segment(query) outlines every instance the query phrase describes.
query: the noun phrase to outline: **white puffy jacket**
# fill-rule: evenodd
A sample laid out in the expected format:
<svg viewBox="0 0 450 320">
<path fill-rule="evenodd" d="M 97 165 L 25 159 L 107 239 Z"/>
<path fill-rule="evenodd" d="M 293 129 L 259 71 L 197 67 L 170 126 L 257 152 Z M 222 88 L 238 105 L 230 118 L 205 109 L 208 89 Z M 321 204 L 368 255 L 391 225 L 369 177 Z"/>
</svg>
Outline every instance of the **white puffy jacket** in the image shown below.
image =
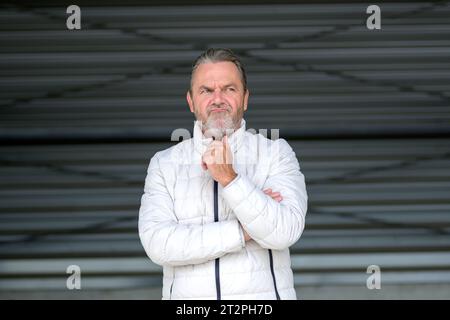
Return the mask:
<svg viewBox="0 0 450 320">
<path fill-rule="evenodd" d="M 304 177 L 300 169 L 295 153 L 284 139 L 270 140 L 259 134 L 253 134 L 245 130 L 245 121 L 242 120 L 241 128 L 232 134 L 228 139 L 233 155 L 233 166 L 238 176 L 224 188 L 210 177 L 209 173 L 201 168 L 201 157 L 211 140 L 203 137 L 198 120 L 194 125 L 194 138 L 185 140 L 170 148 L 156 153 L 150 162 L 139 214 L 139 234 L 144 249 L 153 262 L 163 266 L 163 299 L 296 299 L 289 249 L 300 237 L 304 228 L 307 208 L 307 196 Z M 262 192 L 266 187 L 281 193 L 283 200 L 279 203 Z M 245 242 L 241 224 L 253 240 Z"/>
</svg>

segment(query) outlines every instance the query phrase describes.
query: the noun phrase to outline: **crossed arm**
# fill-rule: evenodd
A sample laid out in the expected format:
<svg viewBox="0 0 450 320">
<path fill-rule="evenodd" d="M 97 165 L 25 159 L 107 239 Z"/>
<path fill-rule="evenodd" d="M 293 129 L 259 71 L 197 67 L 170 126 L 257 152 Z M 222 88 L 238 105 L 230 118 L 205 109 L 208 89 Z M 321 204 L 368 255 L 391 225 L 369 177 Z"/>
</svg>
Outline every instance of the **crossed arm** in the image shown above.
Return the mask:
<svg viewBox="0 0 450 320">
<path fill-rule="evenodd" d="M 157 264 L 177 266 L 203 263 L 220 257 L 226 254 L 239 251 L 245 246 L 245 242 L 252 239 L 263 247 L 278 250 L 285 249 L 297 241 L 303 230 L 307 198 L 303 175 L 300 173 L 298 162 L 292 149 L 284 141 L 284 154 L 280 155 L 280 161 L 273 169 L 265 184 L 266 189 L 260 190 L 245 176 L 239 175 L 223 189 L 223 196 L 235 213 L 237 220 L 229 220 L 199 225 L 189 224 L 179 224 L 174 213 L 173 201 L 166 187 L 159 163 L 158 154 L 153 157 L 149 167 L 145 185 L 145 192 L 142 197 L 139 215 L 139 234 L 144 248 L 148 256 Z"/>
<path fill-rule="evenodd" d="M 264 190 L 263 189 L 264 194 L 265 194 L 270 197 L 274 200 L 278 202 L 280 202 L 283 200 L 282 196 L 280 192 L 273 192 L 271 188 L 269 188 Z M 244 236 L 246 242 L 252 239 L 248 233 L 243 228 Z"/>
</svg>

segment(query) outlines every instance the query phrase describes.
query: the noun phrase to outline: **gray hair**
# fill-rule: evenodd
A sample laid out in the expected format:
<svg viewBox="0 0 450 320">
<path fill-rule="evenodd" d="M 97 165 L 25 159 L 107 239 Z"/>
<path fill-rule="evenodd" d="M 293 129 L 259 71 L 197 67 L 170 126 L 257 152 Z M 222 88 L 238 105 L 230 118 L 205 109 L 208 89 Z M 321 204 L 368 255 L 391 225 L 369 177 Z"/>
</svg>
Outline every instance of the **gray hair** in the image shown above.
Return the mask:
<svg viewBox="0 0 450 320">
<path fill-rule="evenodd" d="M 190 88 L 189 90 L 192 94 L 192 82 L 193 76 L 196 70 L 200 64 L 208 63 L 225 62 L 232 62 L 237 68 L 240 74 L 242 83 L 243 84 L 244 92 L 247 90 L 247 79 L 245 69 L 242 63 L 237 55 L 232 52 L 232 50 L 224 48 L 209 48 L 198 57 L 197 57 L 192 66 L 191 76 L 190 83 Z"/>
</svg>

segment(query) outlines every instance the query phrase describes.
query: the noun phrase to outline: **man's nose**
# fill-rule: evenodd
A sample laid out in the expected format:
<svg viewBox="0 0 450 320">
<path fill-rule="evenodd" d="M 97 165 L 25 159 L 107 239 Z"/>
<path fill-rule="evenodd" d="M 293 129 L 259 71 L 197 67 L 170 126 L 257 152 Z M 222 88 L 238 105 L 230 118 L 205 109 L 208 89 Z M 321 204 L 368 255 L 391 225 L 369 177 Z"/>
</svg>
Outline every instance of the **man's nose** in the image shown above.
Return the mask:
<svg viewBox="0 0 450 320">
<path fill-rule="evenodd" d="M 213 97 L 213 102 L 216 104 L 221 104 L 223 101 L 223 95 L 222 90 L 214 90 Z"/>
</svg>

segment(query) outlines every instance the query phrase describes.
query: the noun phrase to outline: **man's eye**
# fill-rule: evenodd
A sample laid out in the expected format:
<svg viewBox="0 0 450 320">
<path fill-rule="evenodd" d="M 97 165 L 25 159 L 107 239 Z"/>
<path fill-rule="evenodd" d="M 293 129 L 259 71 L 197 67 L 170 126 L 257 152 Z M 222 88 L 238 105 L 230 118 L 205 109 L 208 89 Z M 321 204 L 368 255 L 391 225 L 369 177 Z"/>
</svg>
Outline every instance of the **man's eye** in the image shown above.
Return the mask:
<svg viewBox="0 0 450 320">
<path fill-rule="evenodd" d="M 231 87 L 229 87 L 228 90 L 233 92 L 236 91 L 235 88 Z"/>
</svg>

